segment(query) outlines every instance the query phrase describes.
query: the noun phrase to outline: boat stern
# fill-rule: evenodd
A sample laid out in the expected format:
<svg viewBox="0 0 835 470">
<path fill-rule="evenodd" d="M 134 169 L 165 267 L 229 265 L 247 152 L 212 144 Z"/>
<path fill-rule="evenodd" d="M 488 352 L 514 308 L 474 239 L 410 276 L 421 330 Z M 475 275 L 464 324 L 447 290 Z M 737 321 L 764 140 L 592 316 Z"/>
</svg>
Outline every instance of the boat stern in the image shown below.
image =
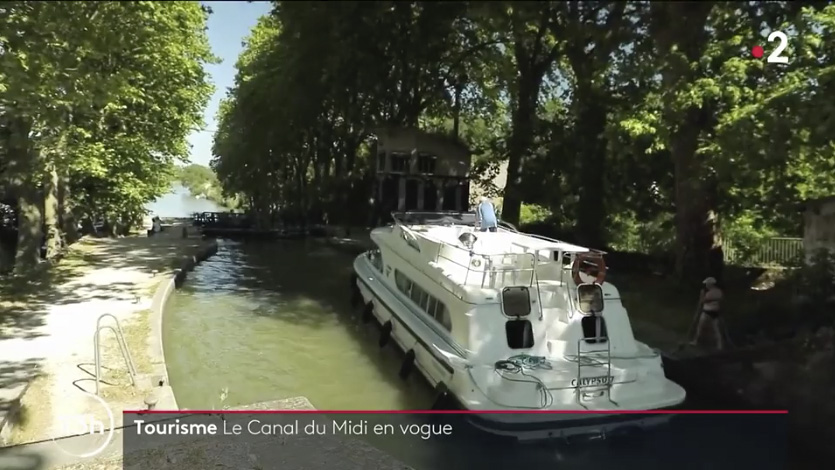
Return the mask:
<svg viewBox="0 0 835 470">
<path fill-rule="evenodd" d="M 536 441 L 556 439 L 571 440 L 587 440 L 602 439 L 639 432 L 643 432 L 668 425 L 676 416 L 670 409 L 632 412 L 602 411 L 572 412 L 566 411 L 550 411 L 472 414 L 467 417 L 468 422 L 475 427 L 488 433 L 512 438 L 522 441 Z"/>
<path fill-rule="evenodd" d="M 463 395 L 461 402 L 463 408 L 486 412 L 471 415 L 471 423 L 476 427 L 488 432 L 524 440 L 579 438 L 601 438 L 641 429 L 648 429 L 664 425 L 674 418 L 674 410 L 684 403 L 686 396 L 684 389 L 661 374 L 617 375 L 598 384 L 578 384 L 567 376 L 553 377 L 555 371 L 527 371 L 523 377 L 503 377 L 486 370 L 469 369 L 470 374 L 456 374 L 459 380 L 470 380 L 469 388 L 457 383 L 455 389 L 470 391 Z"/>
</svg>

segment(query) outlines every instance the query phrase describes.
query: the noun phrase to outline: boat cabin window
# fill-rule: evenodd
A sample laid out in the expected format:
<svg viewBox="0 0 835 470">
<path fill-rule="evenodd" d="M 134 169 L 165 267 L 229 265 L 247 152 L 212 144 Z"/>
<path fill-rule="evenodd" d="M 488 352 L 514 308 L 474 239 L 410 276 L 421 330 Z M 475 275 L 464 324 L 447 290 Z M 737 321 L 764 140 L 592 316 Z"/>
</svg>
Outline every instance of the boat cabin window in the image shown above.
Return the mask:
<svg viewBox="0 0 835 470">
<path fill-rule="evenodd" d="M 381 273 L 383 272 L 383 262 L 382 255 L 379 249 L 375 249 L 367 252 L 366 255 L 372 265 L 375 269 Z"/>
<path fill-rule="evenodd" d="M 608 335 L 606 327 L 605 319 L 600 316 L 597 315 L 593 316 L 584 316 L 581 320 L 581 325 L 585 342 L 590 344 L 605 343 L 608 341 Z"/>
<path fill-rule="evenodd" d="M 451 318 L 447 309 L 443 303 L 431 295 L 425 290 L 399 271 L 395 269 L 395 282 L 398 290 L 406 296 L 417 306 L 433 318 L 449 332 L 452 328 Z"/>
<path fill-rule="evenodd" d="M 506 322 L 506 335 L 508 347 L 512 349 L 528 349 L 534 347 L 534 340 L 532 324 L 529 320 L 511 320 Z"/>
</svg>

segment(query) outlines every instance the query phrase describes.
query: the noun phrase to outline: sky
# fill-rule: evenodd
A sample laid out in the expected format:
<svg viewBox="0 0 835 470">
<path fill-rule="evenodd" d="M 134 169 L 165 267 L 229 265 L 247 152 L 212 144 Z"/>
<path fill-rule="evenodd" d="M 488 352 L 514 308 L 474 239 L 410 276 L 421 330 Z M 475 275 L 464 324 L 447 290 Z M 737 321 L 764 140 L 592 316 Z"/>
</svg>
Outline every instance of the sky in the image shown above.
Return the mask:
<svg viewBox="0 0 835 470">
<path fill-rule="evenodd" d="M 215 91 L 204 113 L 206 126 L 204 131 L 195 131 L 189 137 L 191 148 L 190 161 L 207 166 L 212 157 L 211 152 L 213 135 L 216 128 L 215 118 L 220 100 L 225 96 L 227 89 L 233 85 L 236 71 L 235 66 L 238 56 L 243 49 L 242 42 L 256 24 L 259 17 L 269 12 L 271 8 L 271 2 L 217 1 L 203 1 L 202 3 L 210 6 L 213 11 L 208 20 L 208 34 L 213 53 L 223 61 L 219 64 L 203 66 L 211 76 L 211 80 L 215 87 Z"/>
</svg>

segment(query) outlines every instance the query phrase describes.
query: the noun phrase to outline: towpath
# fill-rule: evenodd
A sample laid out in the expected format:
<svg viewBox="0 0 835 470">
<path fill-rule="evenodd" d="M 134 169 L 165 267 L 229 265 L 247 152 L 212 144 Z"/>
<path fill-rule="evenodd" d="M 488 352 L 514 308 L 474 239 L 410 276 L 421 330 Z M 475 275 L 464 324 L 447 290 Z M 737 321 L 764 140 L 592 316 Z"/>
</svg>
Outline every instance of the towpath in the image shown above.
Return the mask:
<svg viewBox="0 0 835 470">
<path fill-rule="evenodd" d="M 151 330 L 147 317 L 155 288 L 184 257 L 195 251 L 202 242 L 194 230 L 188 238 L 182 238 L 182 226 L 171 226 L 155 237 L 137 236 L 118 238 L 86 238 L 73 245 L 59 262 L 33 278 L 6 279 L 0 287 L 0 434 L 9 443 L 31 442 L 70 434 L 59 423 L 61 416 L 88 414 L 101 415 L 103 407 L 82 392 L 95 391 L 93 338 L 98 318 L 105 313 L 115 315 L 122 325 L 128 345 L 140 374 L 150 372 L 147 343 Z M 137 389 L 129 386 L 129 377 L 113 334 L 105 330 L 102 335 L 103 395 L 110 405 L 117 420 L 121 420 L 121 409 L 143 409 L 144 395 Z M 20 402 L 20 413 L 9 412 Z"/>
</svg>

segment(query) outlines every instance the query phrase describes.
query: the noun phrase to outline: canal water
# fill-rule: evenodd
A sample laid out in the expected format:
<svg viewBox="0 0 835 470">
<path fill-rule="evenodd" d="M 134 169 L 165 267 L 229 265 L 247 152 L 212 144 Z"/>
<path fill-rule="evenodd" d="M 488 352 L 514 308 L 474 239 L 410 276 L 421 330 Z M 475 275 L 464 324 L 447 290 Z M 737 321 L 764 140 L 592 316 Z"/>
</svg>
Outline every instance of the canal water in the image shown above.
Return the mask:
<svg viewBox="0 0 835 470">
<path fill-rule="evenodd" d="M 389 348 L 380 351 L 373 327 L 363 324 L 349 306 L 350 257 L 313 240 L 247 243 L 221 240 L 217 254 L 198 266 L 181 289 L 172 296 L 165 316 L 164 344 L 171 382 L 180 406 L 195 409 L 221 408 L 219 398 L 222 390 L 228 390 L 224 405 L 233 406 L 304 395 L 320 409 L 386 410 L 426 408 L 432 404 L 428 385 L 414 378 L 404 382 L 397 377 L 401 358 Z"/>
<path fill-rule="evenodd" d="M 304 395 L 319 409 L 378 410 L 425 409 L 431 406 L 434 394 L 416 373 L 405 382 L 397 377 L 402 354 L 390 345 L 382 349 L 377 346 L 378 329 L 361 323 L 358 313 L 350 309 L 349 284 L 351 257 L 314 241 L 238 242 L 220 240 L 218 253 L 191 272 L 185 285 L 173 295 L 164 320 L 164 344 L 171 382 L 180 406 L 193 409 L 214 409 Z M 681 416 L 661 430 L 621 439 L 570 446 L 555 443 L 519 446 L 464 432 L 449 439 L 366 438 L 416 469 L 463 469 L 502 462 L 532 468 L 597 468 L 610 465 L 626 469 L 664 468 L 674 465 L 679 469 L 782 468 L 786 442 L 779 425 L 770 416 L 696 416 Z"/>
<path fill-rule="evenodd" d="M 154 201 L 145 206 L 153 214 L 162 217 L 189 217 L 196 212 L 219 212 L 227 210 L 212 201 L 205 199 L 198 199 L 192 196 L 188 189 L 179 184 L 177 184 L 172 187 L 171 191 Z"/>
</svg>

